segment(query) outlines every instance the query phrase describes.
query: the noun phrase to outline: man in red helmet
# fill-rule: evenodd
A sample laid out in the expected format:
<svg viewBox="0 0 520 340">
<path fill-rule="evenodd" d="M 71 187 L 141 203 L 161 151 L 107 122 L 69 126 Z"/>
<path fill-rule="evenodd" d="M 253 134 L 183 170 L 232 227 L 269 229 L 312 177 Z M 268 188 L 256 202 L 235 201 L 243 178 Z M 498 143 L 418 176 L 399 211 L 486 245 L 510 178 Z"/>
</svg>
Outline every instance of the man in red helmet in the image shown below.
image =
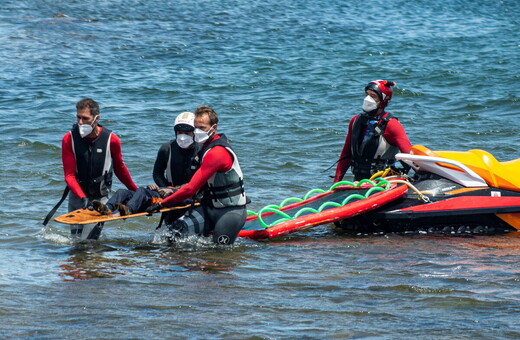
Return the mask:
<svg viewBox="0 0 520 340">
<path fill-rule="evenodd" d="M 395 156 L 398 152 L 409 153 L 411 144 L 402 125 L 392 114 L 384 111 L 392 97 L 392 87 L 397 83 L 384 80 L 376 80 L 369 83 L 365 88 L 366 97 L 363 102 L 363 113 L 354 116 L 350 121 L 348 131 L 335 173 L 334 182 L 341 181 L 350 165 L 356 181 L 366 178 L 370 178 L 373 174 L 390 166 L 395 163 Z"/>
</svg>

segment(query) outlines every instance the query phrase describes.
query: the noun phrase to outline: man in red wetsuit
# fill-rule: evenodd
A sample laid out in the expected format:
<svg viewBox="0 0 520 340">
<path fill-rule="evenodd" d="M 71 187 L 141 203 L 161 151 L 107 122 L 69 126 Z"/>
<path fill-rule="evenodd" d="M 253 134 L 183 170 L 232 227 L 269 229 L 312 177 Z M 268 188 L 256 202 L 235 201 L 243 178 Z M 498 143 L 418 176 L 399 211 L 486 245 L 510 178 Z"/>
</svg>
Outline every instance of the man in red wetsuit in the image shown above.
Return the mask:
<svg viewBox="0 0 520 340">
<path fill-rule="evenodd" d="M 188 183 L 170 196 L 158 203 L 149 207 L 146 212 L 155 212 L 164 207 L 172 206 L 197 195 L 201 196 L 200 201 L 200 206 L 188 212 L 169 227 L 171 233 L 170 240 L 175 241 L 177 236 L 183 237 L 191 234 L 208 236 L 212 232 L 213 242 L 217 244 L 233 244 L 247 217 L 246 206 L 246 197 L 244 189 L 243 176 L 237 157 L 230 146 L 224 134 L 217 134 L 218 116 L 212 108 L 205 106 L 199 106 L 195 112 L 195 142 L 203 145 L 199 153 L 202 163 Z"/>
<path fill-rule="evenodd" d="M 370 178 L 374 173 L 389 167 L 395 163 L 395 156 L 398 152 L 409 153 L 411 144 L 401 123 L 391 114 L 385 111 L 385 109 L 392 97 L 392 87 L 396 83 L 385 80 L 376 80 L 369 83 L 365 88 L 366 96 L 363 103 L 363 113 L 354 116 L 350 121 L 346 138 L 335 173 L 334 182 L 341 181 L 349 167 L 351 166 L 356 181 L 366 178 Z"/>
<path fill-rule="evenodd" d="M 70 190 L 68 207 L 68 211 L 90 208 L 93 199 L 107 202 L 111 186 L 114 171 L 119 180 L 130 190 L 138 190 L 123 160 L 121 142 L 118 136 L 106 128 L 102 127 L 99 123 L 100 117 L 99 106 L 97 102 L 89 98 L 85 98 L 76 103 L 77 115 L 77 123 L 73 125 L 72 130 L 64 135 L 62 139 L 62 159 L 65 182 Z M 71 231 L 72 235 L 78 236 L 82 239 L 97 239 L 102 231 L 103 223 L 88 225 L 71 225 Z"/>
</svg>

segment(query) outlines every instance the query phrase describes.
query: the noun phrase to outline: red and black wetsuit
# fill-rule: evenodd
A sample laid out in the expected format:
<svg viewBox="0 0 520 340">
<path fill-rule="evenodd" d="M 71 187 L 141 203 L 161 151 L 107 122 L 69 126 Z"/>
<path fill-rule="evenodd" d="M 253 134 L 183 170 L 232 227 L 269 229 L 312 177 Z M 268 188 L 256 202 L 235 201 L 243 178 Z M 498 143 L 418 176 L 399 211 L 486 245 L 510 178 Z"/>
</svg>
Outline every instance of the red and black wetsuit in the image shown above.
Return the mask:
<svg viewBox="0 0 520 340">
<path fill-rule="evenodd" d="M 226 172 L 230 170 L 233 164 L 233 158 L 229 152 L 224 147 L 216 146 L 211 149 L 204 157 L 204 159 L 199 168 L 195 173 L 189 182 L 173 194 L 162 201 L 161 204 L 165 207 L 174 205 L 187 199 L 194 197 L 203 187 L 216 172 Z M 211 140 L 206 142 L 205 144 L 209 144 L 219 138 L 219 135 L 215 135 Z"/>
<path fill-rule="evenodd" d="M 170 230 L 177 230 L 186 233 L 202 234 L 207 235 L 211 232 L 214 242 L 218 244 L 233 244 L 247 217 L 246 200 L 239 164 L 224 135 L 215 135 L 206 142 L 201 152 L 202 158 L 201 164 L 189 182 L 173 194 L 162 201 L 161 205 L 166 207 L 171 206 L 193 197 L 200 191 L 203 195 L 201 205 L 172 224 Z M 223 186 L 212 186 L 216 177 L 225 184 L 230 174 L 232 174 L 232 181 Z M 237 185 L 241 189 L 237 191 Z"/>
<path fill-rule="evenodd" d="M 391 146 L 403 153 L 410 153 L 411 145 L 404 128 L 399 121 L 388 113 L 385 112 L 377 118 L 371 118 L 364 114 L 354 116 L 350 121 L 348 131 L 335 173 L 334 182 L 341 181 L 345 174 L 351 164 L 359 164 L 370 167 L 370 164 L 363 164 L 370 162 L 369 158 L 374 159 L 377 154 L 381 155 L 385 153 L 377 150 L 380 143 L 386 143 L 386 151 L 390 151 L 394 155 L 385 155 L 389 158 L 383 163 L 388 163 L 396 153 L 389 149 Z M 378 125 L 382 126 L 382 134 L 371 136 L 373 146 L 370 151 L 359 150 L 362 143 L 361 141 L 365 135 L 367 129 L 368 119 L 374 119 Z M 370 171 L 355 171 L 359 169 L 353 169 L 357 180 L 364 178 L 370 177 Z M 364 119 L 367 121 L 362 123 L 359 119 Z M 373 172 L 381 169 L 372 169 Z M 354 142 L 353 138 L 357 139 Z M 366 154 L 371 152 L 371 155 Z M 354 146 L 356 150 L 353 150 Z"/>
<path fill-rule="evenodd" d="M 62 159 L 65 181 L 72 193 L 80 199 L 87 197 L 87 195 L 78 180 L 77 175 L 78 173 L 76 157 L 73 148 L 73 139 L 72 135 L 73 131 L 72 131 L 65 134 L 62 139 Z M 113 133 L 110 134 L 109 150 L 112 163 L 112 168 L 118 179 L 130 190 L 137 190 L 137 186 L 133 181 L 129 172 L 123 160 L 121 142 L 118 136 Z M 95 141 L 97 137 L 93 139 L 84 138 L 85 144 L 92 145 Z M 100 135 L 104 128 L 99 125 Z"/>
</svg>

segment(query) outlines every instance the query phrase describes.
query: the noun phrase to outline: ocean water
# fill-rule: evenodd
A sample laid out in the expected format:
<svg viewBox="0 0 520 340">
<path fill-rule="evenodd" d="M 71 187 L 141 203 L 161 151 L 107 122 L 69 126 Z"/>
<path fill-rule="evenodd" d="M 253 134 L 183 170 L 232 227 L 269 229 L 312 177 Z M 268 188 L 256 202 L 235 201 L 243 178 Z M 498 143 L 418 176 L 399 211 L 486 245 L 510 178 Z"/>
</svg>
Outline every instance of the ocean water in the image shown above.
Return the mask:
<svg viewBox="0 0 520 340">
<path fill-rule="evenodd" d="M 147 217 L 106 224 L 101 241 L 84 244 L 74 243 L 66 226 L 52 222 L 44 229 L 41 221 L 61 196 L 64 185 L 61 164 L 61 138 L 75 121 L 75 102 L 90 96 L 101 104 L 101 122 L 121 136 L 125 161 L 138 185 L 151 184 L 153 163 L 160 145 L 171 139 L 175 115 L 203 104 L 213 106 L 220 117 L 219 132 L 226 133 L 241 161 L 252 210 L 331 185 L 332 165 L 340 153 L 349 119 L 360 111 L 366 82 L 384 78 L 398 82 L 388 110 L 401 120 L 413 144 L 422 144 L 434 150 L 486 149 L 502 161 L 519 158 L 520 104 L 518 90 L 520 86 L 520 2 L 515 0 L 449 1 L 293 1 L 153 0 L 99 1 L 2 0 L 0 4 L 0 197 L 0 333 L 4 338 L 67 339 L 221 338 L 226 339 L 347 338 L 378 339 L 511 339 L 520 337 L 518 314 L 520 307 L 520 239 L 518 233 L 492 236 L 388 235 L 345 235 L 329 224 L 263 243 L 241 239 L 231 248 L 216 248 L 199 240 L 173 247 L 152 243 L 157 217 Z"/>
</svg>

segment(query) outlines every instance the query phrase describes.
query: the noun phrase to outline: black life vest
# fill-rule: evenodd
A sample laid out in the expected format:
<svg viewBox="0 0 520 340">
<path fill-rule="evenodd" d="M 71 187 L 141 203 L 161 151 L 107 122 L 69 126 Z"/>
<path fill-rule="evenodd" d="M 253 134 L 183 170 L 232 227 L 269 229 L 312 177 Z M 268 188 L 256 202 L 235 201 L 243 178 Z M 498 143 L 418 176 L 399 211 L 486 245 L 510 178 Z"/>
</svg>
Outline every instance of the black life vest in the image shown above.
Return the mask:
<svg viewBox="0 0 520 340">
<path fill-rule="evenodd" d="M 228 152 L 233 156 L 233 164 L 231 169 L 225 172 L 217 172 L 210 177 L 208 181 L 204 186 L 202 190 L 203 195 L 201 204 L 215 208 L 233 207 L 246 205 L 247 201 L 244 186 L 242 171 L 238 162 L 238 158 L 232 149 L 225 135 L 221 134 L 219 138 L 209 144 L 199 152 L 201 163 L 205 154 L 211 149 L 216 146 L 220 146 L 225 147 Z"/>
<path fill-rule="evenodd" d="M 170 153 L 166 170 L 166 177 L 170 186 L 178 186 L 189 182 L 200 165 L 199 156 L 197 152 L 197 145 L 194 148 L 184 149 L 179 146 L 175 140 L 170 141 Z"/>
<path fill-rule="evenodd" d="M 383 136 L 389 121 L 393 118 L 397 119 L 392 114 L 384 112 L 380 117 L 372 117 L 365 113 L 359 114 L 353 125 L 352 132 L 351 155 L 352 153 L 352 171 L 357 180 L 364 178 L 370 178 L 373 174 L 386 168 L 395 163 L 395 156 L 399 151 L 398 147 L 390 144 L 386 140 Z"/>
<path fill-rule="evenodd" d="M 113 173 L 113 167 L 110 149 L 110 139 L 112 131 L 104 127 L 99 136 L 90 144 L 85 139 L 80 136 L 78 125 L 75 123 L 71 131 L 72 141 L 72 146 L 76 162 L 76 175 L 79 183 L 86 196 L 90 198 L 95 198 L 107 196 L 111 189 Z"/>
</svg>

